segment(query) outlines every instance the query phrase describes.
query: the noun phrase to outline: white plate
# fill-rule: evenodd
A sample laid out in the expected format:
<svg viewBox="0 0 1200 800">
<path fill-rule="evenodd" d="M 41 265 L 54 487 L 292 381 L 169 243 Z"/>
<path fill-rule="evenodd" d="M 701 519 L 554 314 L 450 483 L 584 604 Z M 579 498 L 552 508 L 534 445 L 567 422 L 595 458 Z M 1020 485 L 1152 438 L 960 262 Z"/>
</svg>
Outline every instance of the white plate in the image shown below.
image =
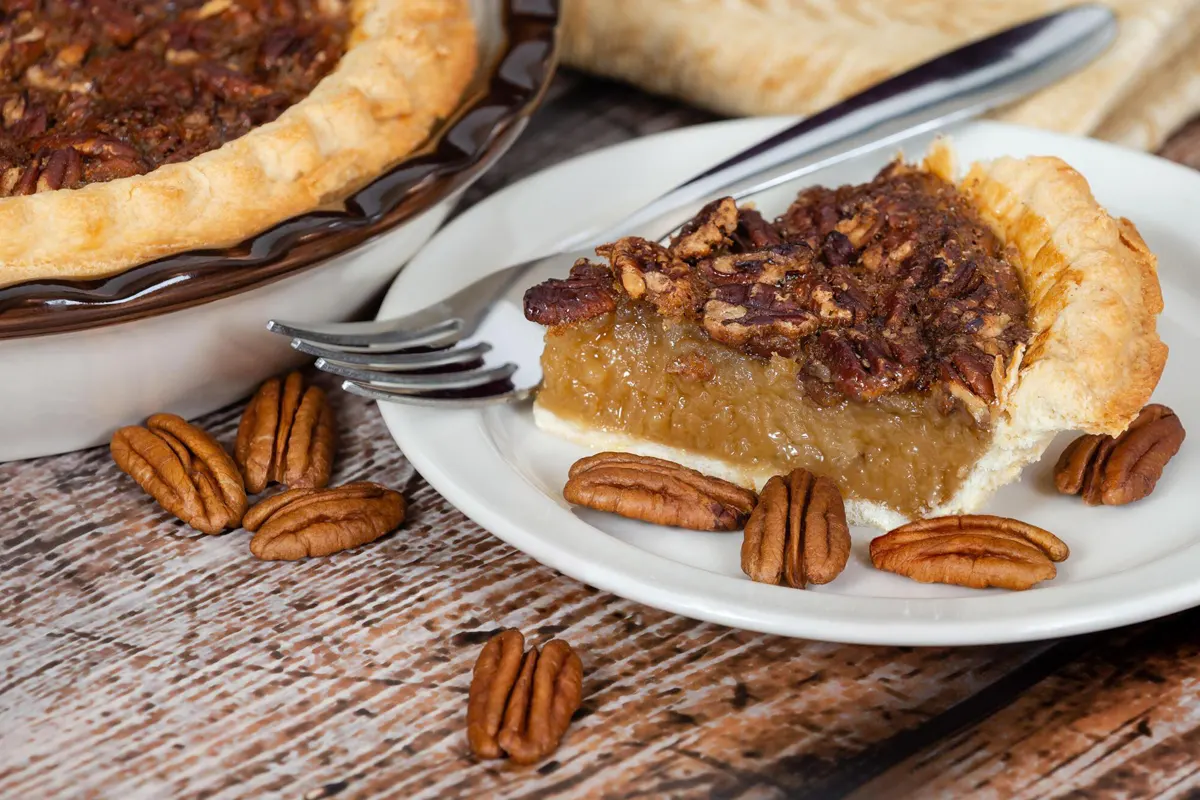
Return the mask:
<svg viewBox="0 0 1200 800">
<path fill-rule="evenodd" d="M 1200 472 L 1200 447 L 1188 441 L 1151 497 L 1125 508 L 1093 508 L 1053 492 L 1049 474 L 1066 437 L 989 504 L 989 512 L 1015 516 L 1057 532 L 1070 546 L 1072 554 L 1054 580 L 1025 592 L 982 591 L 918 583 L 871 568 L 866 547 L 877 531 L 855 528 L 853 553 L 846 571 L 832 584 L 804 591 L 752 583 L 739 572 L 740 535 L 700 533 L 662 528 L 567 506 L 560 496 L 568 465 L 586 452 L 537 430 L 528 406 L 445 412 L 381 403 L 382 414 L 396 440 L 424 478 L 473 520 L 539 561 L 591 585 L 663 609 L 740 628 L 829 641 L 911 645 L 977 644 L 1039 639 L 1106 628 L 1163 615 L 1200 603 L 1200 522 L 1189 487 Z M 567 162 L 514 185 L 469 210 L 437 235 L 398 278 L 381 309 L 381 317 L 409 312 L 506 263 L 531 256 L 580 229 L 610 222 L 698 171 L 790 122 L 779 118 L 718 123 L 635 140 Z M 972 123 L 950 131 L 963 162 L 1003 155 L 1057 154 L 1088 176 L 1097 198 L 1113 212 L 1133 219 L 1158 257 L 1166 307 L 1158 330 L 1173 352 L 1155 398 L 1177 410 L 1186 424 L 1200 422 L 1200 274 L 1193 267 L 1200 258 L 1200 175 L 1161 159 L 1091 141 L 992 123 Z M 882 152 L 823 172 L 804 182 L 840 183 L 867 180 L 892 154 Z M 770 215 L 781 210 L 797 189 L 795 185 L 759 205 Z M 929 140 L 913 140 L 905 150 L 922 153 Z"/>
</svg>

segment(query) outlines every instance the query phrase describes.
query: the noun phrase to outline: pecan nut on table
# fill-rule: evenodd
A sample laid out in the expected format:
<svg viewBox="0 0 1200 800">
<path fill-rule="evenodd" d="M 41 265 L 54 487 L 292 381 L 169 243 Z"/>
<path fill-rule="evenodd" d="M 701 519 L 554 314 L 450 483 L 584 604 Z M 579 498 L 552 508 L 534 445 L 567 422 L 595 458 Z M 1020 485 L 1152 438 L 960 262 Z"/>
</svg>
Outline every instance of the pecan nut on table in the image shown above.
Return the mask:
<svg viewBox="0 0 1200 800">
<path fill-rule="evenodd" d="M 500 758 L 505 754 L 517 764 L 535 764 L 556 749 L 582 699 L 582 662 L 571 646 L 563 640 L 551 640 L 540 651 L 535 647 L 524 653 L 524 636 L 516 629 L 507 629 L 491 638 L 484 647 L 474 667 L 469 693 L 467 717 L 468 742 L 473 753 L 482 759 Z"/>
<path fill-rule="evenodd" d="M 1146 497 L 1153 491 L 1169 460 L 1178 452 L 1185 438 L 1185 431 L 1178 417 L 1171 409 L 1159 404 L 1152 404 L 1145 407 L 1134 421 L 1120 436 L 1086 435 L 1079 438 L 1064 450 L 1055 468 L 1055 481 L 1058 491 L 1064 494 L 1080 495 L 1088 505 L 1124 505 Z"/>
<path fill-rule="evenodd" d="M 803 589 L 807 583 L 823 584 L 831 581 L 843 571 L 850 555 L 851 540 L 842 496 L 836 485 L 826 478 L 816 476 L 804 469 L 797 469 L 786 476 L 774 476 L 767 481 L 760 495 L 758 504 L 746 523 L 741 554 L 742 569 L 752 580 Z"/>
<path fill-rule="evenodd" d="M 271 482 L 280 483 L 292 488 L 326 486 L 331 477 L 336 426 L 332 409 L 323 391 L 315 386 L 304 387 L 304 379 L 300 372 L 293 372 L 283 381 L 274 377 L 263 384 L 248 404 L 238 428 L 235 457 L 245 477 L 247 491 L 259 493 Z"/>
<path fill-rule="evenodd" d="M 291 560 L 324 556 L 369 543 L 396 529 L 404 520 L 407 507 L 401 494 L 378 484 L 364 481 L 327 489 L 335 453 L 334 416 L 324 392 L 314 386 L 305 390 L 302 375 L 293 372 L 285 381 L 272 377 L 257 391 L 242 416 L 235 445 L 236 461 L 208 433 L 172 414 L 153 415 L 145 425 L 119 429 L 109 447 L 116 463 L 165 509 L 196 529 L 213 535 L 240 526 L 255 534 L 250 543 L 251 554 L 263 560 Z M 247 487 L 252 495 L 262 491 L 272 481 L 292 488 L 261 501 L 248 510 Z"/>
<path fill-rule="evenodd" d="M 110 451 L 118 467 L 130 476 L 164 508 L 202 533 L 216 534 L 239 525 L 248 505 L 242 477 L 233 460 L 215 440 L 201 429 L 172 414 L 155 414 L 148 419 L 145 426 L 130 426 L 119 429 L 111 440 Z"/>
<path fill-rule="evenodd" d="M 754 493 L 737 485 L 666 460 L 615 452 L 605 452 L 577 461 L 570 469 L 563 495 L 568 502 L 658 524 L 708 531 L 729 531 L 741 529 L 757 501 Z"/>
<path fill-rule="evenodd" d="M 372 482 L 357 482 L 326 489 L 299 488 L 289 490 L 261 501 L 247 512 L 242 523 L 245 529 L 255 533 L 250 545 L 251 552 L 261 560 L 296 560 L 307 557 L 325 556 L 372 542 L 398 527 L 405 518 L 406 502 L 400 493 Z"/>
<path fill-rule="evenodd" d="M 1040 581 L 1052 579 L 1056 574 L 1055 562 L 1065 561 L 1069 554 L 1068 546 L 1049 531 L 1014 519 L 985 515 L 962 515 L 915 521 L 895 529 L 871 541 L 870 550 L 872 563 L 879 569 L 903 575 L 918 581 L 947 583 L 983 589 L 993 587 L 1015 590 L 1028 589 Z"/>
</svg>

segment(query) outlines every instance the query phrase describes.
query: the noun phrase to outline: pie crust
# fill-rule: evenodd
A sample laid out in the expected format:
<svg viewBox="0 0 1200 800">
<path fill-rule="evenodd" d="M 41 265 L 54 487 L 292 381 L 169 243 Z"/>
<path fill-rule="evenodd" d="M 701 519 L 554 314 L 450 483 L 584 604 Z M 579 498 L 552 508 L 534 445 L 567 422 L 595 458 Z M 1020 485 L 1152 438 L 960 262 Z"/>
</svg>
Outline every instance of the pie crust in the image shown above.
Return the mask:
<svg viewBox="0 0 1200 800">
<path fill-rule="evenodd" d="M 1024 466 L 1038 460 L 1058 432 L 1072 430 L 1115 435 L 1124 430 L 1150 398 L 1165 364 L 1167 349 L 1156 334 L 1156 318 L 1163 308 L 1155 260 L 1130 220 L 1111 217 L 1094 199 L 1084 177 L 1055 156 L 1003 159 L 973 165 L 958 187 L 1005 248 L 1007 261 L 1016 269 L 1028 302 L 1029 337 L 1015 349 L 995 383 L 996 398 L 989 407 L 991 439 L 951 496 L 923 515 L 928 516 L 976 512 L 997 488 L 1016 479 Z M 760 487 L 786 465 L 748 466 L 560 417 L 539 401 L 534 407 L 536 423 L 544 429 L 594 449 L 627 451 L 669 459 L 748 486 Z M 883 504 L 850 496 L 845 504 L 851 522 L 889 528 L 908 520 L 909 516 Z M 947 143 L 937 143 L 921 167 L 948 181 L 953 180 L 953 155 Z"/>
<path fill-rule="evenodd" d="M 99 278 L 157 258 L 188 250 L 232 245 L 290 217 L 342 199 L 415 149 L 458 104 L 477 66 L 476 34 L 467 0 L 350 0 L 351 29 L 346 50 L 336 68 L 305 97 L 274 120 L 190 161 L 163 165 L 146 174 L 0 200 L 0 286 L 33 280 Z"/>
</svg>

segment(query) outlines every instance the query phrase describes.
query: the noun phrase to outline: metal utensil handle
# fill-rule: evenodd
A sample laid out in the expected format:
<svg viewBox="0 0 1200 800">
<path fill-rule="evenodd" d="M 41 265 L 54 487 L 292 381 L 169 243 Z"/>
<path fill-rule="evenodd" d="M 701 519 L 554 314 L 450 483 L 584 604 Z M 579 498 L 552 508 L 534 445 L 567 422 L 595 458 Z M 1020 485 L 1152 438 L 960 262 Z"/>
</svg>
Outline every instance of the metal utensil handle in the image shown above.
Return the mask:
<svg viewBox="0 0 1200 800">
<path fill-rule="evenodd" d="M 829 164 L 988 111 L 1058 81 L 1090 62 L 1107 47 L 1117 33 L 1114 14 L 1104 6 L 1090 4 L 1073 7 L 999 32 L 924 63 L 803 120 L 694 177 L 602 232 L 584 232 L 561 245 L 563 250 L 581 249 L 634 233 L 658 238 L 686 221 L 701 203 L 750 187 L 761 189 L 763 172 L 791 163 L 770 185 L 781 183 Z"/>
</svg>

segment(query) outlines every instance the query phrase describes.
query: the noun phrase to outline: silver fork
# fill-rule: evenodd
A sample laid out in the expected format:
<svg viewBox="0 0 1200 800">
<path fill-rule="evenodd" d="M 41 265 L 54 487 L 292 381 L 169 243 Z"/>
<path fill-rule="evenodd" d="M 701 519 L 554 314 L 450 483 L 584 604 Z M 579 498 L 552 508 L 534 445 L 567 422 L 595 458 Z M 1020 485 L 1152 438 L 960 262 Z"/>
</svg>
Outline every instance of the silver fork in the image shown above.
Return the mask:
<svg viewBox="0 0 1200 800">
<path fill-rule="evenodd" d="M 922 64 L 800 122 L 700 174 L 605 230 L 584 232 L 560 244 L 559 252 L 504 268 L 415 313 L 387 320 L 333 324 L 308 324 L 272 319 L 267 329 L 292 338 L 295 349 L 317 357 L 316 367 L 344 378 L 343 390 L 379 400 L 440 407 L 466 407 L 523 400 L 540 385 L 541 330 L 521 316 L 520 290 L 545 277 L 562 274 L 578 258 L 588 256 L 595 245 L 629 234 L 662 241 L 678 229 L 703 203 L 728 195 L 739 201 L 827 166 L 991 110 L 1057 81 L 1092 61 L 1112 40 L 1117 26 L 1111 11 L 1099 5 L 1081 5 L 1019 25 Z"/>
</svg>

